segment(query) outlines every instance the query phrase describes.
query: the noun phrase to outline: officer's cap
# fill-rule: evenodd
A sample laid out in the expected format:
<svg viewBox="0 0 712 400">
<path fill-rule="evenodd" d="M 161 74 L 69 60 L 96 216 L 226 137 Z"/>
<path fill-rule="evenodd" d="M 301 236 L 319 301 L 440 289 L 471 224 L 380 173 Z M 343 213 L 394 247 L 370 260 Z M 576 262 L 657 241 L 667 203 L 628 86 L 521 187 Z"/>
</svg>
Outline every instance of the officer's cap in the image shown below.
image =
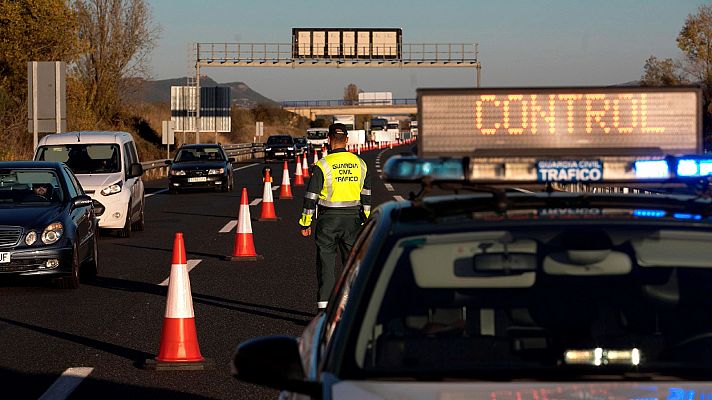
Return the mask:
<svg viewBox="0 0 712 400">
<path fill-rule="evenodd" d="M 341 123 L 334 123 L 329 126 L 329 136 L 332 137 L 343 138 L 345 137 L 349 134 L 345 125 Z"/>
</svg>

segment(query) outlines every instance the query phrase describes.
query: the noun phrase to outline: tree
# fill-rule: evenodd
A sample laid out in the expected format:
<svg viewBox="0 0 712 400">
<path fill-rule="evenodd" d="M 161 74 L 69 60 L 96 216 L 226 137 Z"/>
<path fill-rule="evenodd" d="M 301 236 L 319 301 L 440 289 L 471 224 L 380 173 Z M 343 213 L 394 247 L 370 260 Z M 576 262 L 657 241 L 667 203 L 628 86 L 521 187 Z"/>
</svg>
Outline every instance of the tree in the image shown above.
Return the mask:
<svg viewBox="0 0 712 400">
<path fill-rule="evenodd" d="M 684 56 L 684 61 L 683 68 L 685 72 L 708 87 L 712 87 L 712 5 L 703 5 L 698 8 L 697 14 L 688 16 L 677 38 L 677 43 Z"/>
<path fill-rule="evenodd" d="M 355 103 L 358 101 L 358 94 L 361 92 L 358 87 L 353 83 L 349 83 L 344 89 L 344 98 L 342 98 L 346 101 L 349 101 Z"/>
<path fill-rule="evenodd" d="M 671 58 L 660 60 L 654 56 L 650 56 L 645 63 L 643 75 L 641 78 L 641 84 L 645 86 L 651 86 L 680 85 L 688 82 L 681 74 L 680 65 L 675 63 Z"/>
<path fill-rule="evenodd" d="M 32 61 L 61 61 L 70 62 L 78 55 L 79 45 L 76 37 L 77 19 L 67 0 L 47 0 L 9 1 L 0 1 L 0 91 L 6 92 L 3 96 L 5 106 L 22 107 L 27 94 L 27 62 Z"/>
<path fill-rule="evenodd" d="M 109 120 L 115 117 L 120 104 L 120 94 L 123 82 L 132 77 L 145 76 L 148 69 L 148 58 L 158 36 L 158 27 L 153 25 L 150 9 L 144 0 L 74 0 L 73 6 L 77 14 L 79 38 L 87 44 L 87 51 L 79 58 L 74 72 L 84 87 L 86 95 L 86 106 L 93 110 L 101 120 Z"/>
</svg>

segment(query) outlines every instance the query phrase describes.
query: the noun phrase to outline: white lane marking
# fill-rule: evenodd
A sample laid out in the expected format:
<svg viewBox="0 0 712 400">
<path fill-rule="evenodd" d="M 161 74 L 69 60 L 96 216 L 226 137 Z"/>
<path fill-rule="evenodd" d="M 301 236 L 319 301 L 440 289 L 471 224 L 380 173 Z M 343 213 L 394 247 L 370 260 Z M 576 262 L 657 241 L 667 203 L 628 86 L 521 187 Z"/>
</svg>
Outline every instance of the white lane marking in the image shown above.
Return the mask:
<svg viewBox="0 0 712 400">
<path fill-rule="evenodd" d="M 262 200 L 262 198 L 256 198 L 250 203 L 248 204 L 251 206 L 255 206 L 259 204 Z"/>
<path fill-rule="evenodd" d="M 396 201 L 401 201 L 405 199 L 401 196 L 399 195 L 395 195 L 393 196 Z"/>
<path fill-rule="evenodd" d="M 394 190 L 393 186 L 389 183 L 384 183 L 384 185 L 388 191 L 393 192 Z"/>
<path fill-rule="evenodd" d="M 91 374 L 94 368 L 90 367 L 76 367 L 72 368 L 69 368 L 63 372 L 59 378 L 55 381 L 39 399 L 40 400 L 63 400 L 69 397 L 71 394 L 84 379 Z"/>
<path fill-rule="evenodd" d="M 197 259 L 193 260 L 187 260 L 187 271 L 189 272 L 199 264 L 200 264 L 202 260 L 200 259 Z M 170 277 L 168 278 L 167 278 L 158 285 L 160 286 L 168 286 Z"/>
<path fill-rule="evenodd" d="M 155 195 L 167 192 L 169 190 L 167 189 L 163 189 L 149 194 L 145 194 L 144 197 L 147 198 L 148 198 Z"/>
<path fill-rule="evenodd" d="M 248 168 L 258 165 L 262 165 L 259 163 L 253 163 L 255 164 L 251 164 L 236 168 L 233 168 L 233 171 L 237 171 Z"/>
<path fill-rule="evenodd" d="M 280 185 L 275 185 L 277 186 L 273 186 L 272 189 L 274 191 L 278 190 L 280 187 Z"/>
<path fill-rule="evenodd" d="M 235 228 L 237 224 L 237 220 L 230 220 L 225 226 L 219 230 L 219 233 L 228 233 L 230 232 Z"/>
<path fill-rule="evenodd" d="M 380 169 L 377 169 L 377 171 L 380 175 L 382 173 L 382 169 L 378 168 Z"/>
</svg>

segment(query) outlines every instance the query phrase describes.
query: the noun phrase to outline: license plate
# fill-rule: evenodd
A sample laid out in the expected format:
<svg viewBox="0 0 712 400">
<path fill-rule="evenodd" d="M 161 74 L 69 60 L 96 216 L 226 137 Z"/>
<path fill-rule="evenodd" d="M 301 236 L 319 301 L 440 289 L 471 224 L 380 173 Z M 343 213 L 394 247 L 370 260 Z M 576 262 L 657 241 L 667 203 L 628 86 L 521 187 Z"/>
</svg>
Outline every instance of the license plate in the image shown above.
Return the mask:
<svg viewBox="0 0 712 400">
<path fill-rule="evenodd" d="M 7 252 L 0 252 L 0 263 L 9 263 L 11 260 L 11 253 Z"/>
<path fill-rule="evenodd" d="M 602 181 L 603 176 L 603 163 L 599 160 L 539 160 L 536 164 L 538 181 L 542 183 L 547 182 L 595 182 Z"/>
<path fill-rule="evenodd" d="M 207 178 L 205 177 L 190 177 L 192 178 L 188 178 L 188 182 L 206 182 L 207 180 Z"/>
<path fill-rule="evenodd" d="M 285 155 L 285 153 L 283 152 L 275 152 L 275 155 L 280 156 Z"/>
</svg>

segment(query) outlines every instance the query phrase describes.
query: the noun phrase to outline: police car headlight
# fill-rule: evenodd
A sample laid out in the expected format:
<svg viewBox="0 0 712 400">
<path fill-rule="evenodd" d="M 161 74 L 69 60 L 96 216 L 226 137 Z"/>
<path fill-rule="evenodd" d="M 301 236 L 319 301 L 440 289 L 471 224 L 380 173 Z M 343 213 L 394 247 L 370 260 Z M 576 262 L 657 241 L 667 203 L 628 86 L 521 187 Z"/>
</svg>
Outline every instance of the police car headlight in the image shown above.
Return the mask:
<svg viewBox="0 0 712 400">
<path fill-rule="evenodd" d="M 102 195 L 107 196 L 118 193 L 120 193 L 122 188 L 122 183 L 123 182 L 119 181 L 107 187 L 103 188 L 100 192 Z"/>
<path fill-rule="evenodd" d="M 217 169 L 209 169 L 208 171 L 208 175 L 224 174 L 225 170 L 224 168 L 219 168 Z"/>
<path fill-rule="evenodd" d="M 176 176 L 182 176 L 186 175 L 186 171 L 182 170 L 171 170 L 170 173 L 171 175 Z"/>
<path fill-rule="evenodd" d="M 55 243 L 60 239 L 63 233 L 63 225 L 59 222 L 54 222 L 46 227 L 43 232 L 41 238 L 42 242 L 47 245 Z"/>
</svg>

